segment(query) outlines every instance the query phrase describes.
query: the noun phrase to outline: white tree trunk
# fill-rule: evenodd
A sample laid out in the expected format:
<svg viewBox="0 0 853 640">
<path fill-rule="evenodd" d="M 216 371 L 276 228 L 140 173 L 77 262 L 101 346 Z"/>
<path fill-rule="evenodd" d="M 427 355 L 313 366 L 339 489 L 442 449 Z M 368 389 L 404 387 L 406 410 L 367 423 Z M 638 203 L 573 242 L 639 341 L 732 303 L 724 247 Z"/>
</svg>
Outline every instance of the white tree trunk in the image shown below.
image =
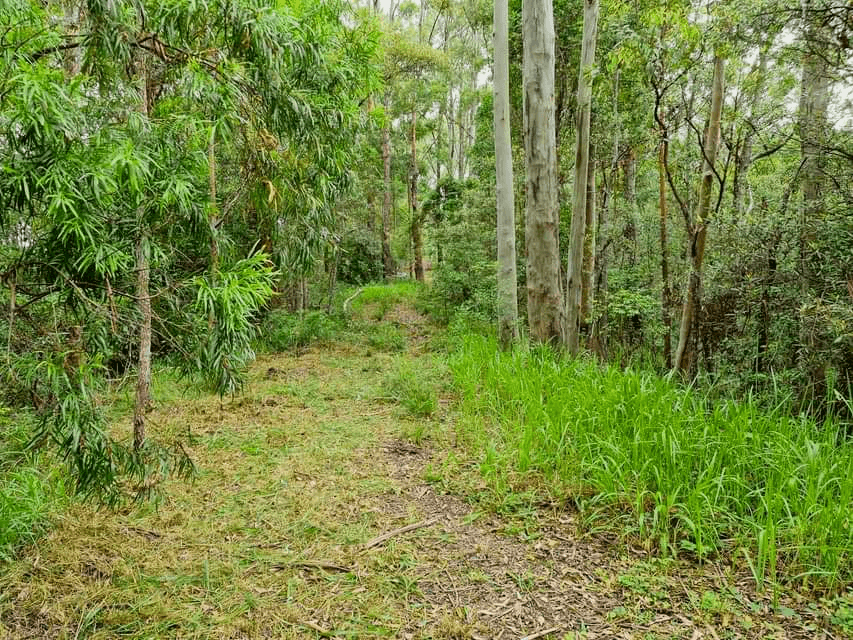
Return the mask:
<svg viewBox="0 0 853 640">
<path fill-rule="evenodd" d="M 571 354 L 576 354 L 579 348 L 580 327 L 582 320 L 582 281 L 586 210 L 587 186 L 589 166 L 589 147 L 592 92 L 592 77 L 595 61 L 595 51 L 599 10 L 598 0 L 584 0 L 584 20 L 578 88 L 578 114 L 572 218 L 570 242 L 567 264 L 566 321 L 567 348 Z"/>
<path fill-rule="evenodd" d="M 802 194 L 800 229 L 800 274 L 801 296 L 804 309 L 808 308 L 810 299 L 821 295 L 818 284 L 821 258 L 816 246 L 825 216 L 825 187 L 826 183 L 825 162 L 827 134 L 829 127 L 827 115 L 830 93 L 830 78 L 828 64 L 824 56 L 825 43 L 828 37 L 820 16 L 813 12 L 814 4 L 813 0 L 804 0 L 803 5 L 804 35 L 803 42 L 805 49 L 802 64 L 801 91 L 798 109 L 798 134 L 800 138 Z M 799 333 L 800 347 L 799 363 L 808 376 L 807 401 L 821 403 L 826 397 L 826 360 L 820 356 L 820 338 L 815 326 L 815 314 L 807 312 L 801 313 Z"/>
<path fill-rule="evenodd" d="M 385 121 L 382 132 L 382 149 L 384 191 L 382 211 L 382 243 L 384 274 L 386 280 L 392 278 L 395 272 L 395 267 L 390 245 L 392 197 L 391 154 L 390 129 L 390 93 L 386 91 L 383 103 L 385 110 Z"/>
<path fill-rule="evenodd" d="M 562 345 L 564 341 L 562 294 L 560 284 L 560 259 L 557 238 L 558 203 L 557 192 L 554 85 L 555 41 L 552 0 L 524 0 L 522 10 L 523 36 L 524 140 L 527 168 L 526 191 L 526 225 L 528 318 L 531 339 L 537 342 Z"/>
<path fill-rule="evenodd" d="M 503 348 L 507 347 L 518 338 L 518 313 L 513 176 L 510 123 L 508 19 L 508 0 L 495 0 L 494 15 L 494 125 L 496 172 L 498 280 L 497 285 L 499 337 Z"/>
</svg>

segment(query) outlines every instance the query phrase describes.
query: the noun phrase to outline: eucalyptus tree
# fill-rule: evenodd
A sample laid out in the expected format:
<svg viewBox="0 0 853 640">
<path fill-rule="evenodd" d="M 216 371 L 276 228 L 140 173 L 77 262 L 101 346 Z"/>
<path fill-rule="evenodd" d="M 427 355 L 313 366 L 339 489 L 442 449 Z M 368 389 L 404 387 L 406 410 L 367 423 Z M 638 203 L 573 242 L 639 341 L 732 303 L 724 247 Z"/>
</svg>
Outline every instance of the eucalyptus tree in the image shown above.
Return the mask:
<svg viewBox="0 0 853 640">
<path fill-rule="evenodd" d="M 695 353 L 693 346 L 695 335 L 702 281 L 702 273 L 708 225 L 710 221 L 711 209 L 711 199 L 714 182 L 718 175 L 715 165 L 720 141 L 720 130 L 725 81 L 725 59 L 720 55 L 716 55 L 714 61 L 714 70 L 712 83 L 710 113 L 703 151 L 702 171 L 695 213 L 688 223 L 688 244 L 691 265 L 683 304 L 678 346 L 675 354 L 674 367 L 683 374 L 690 370 L 694 362 Z"/>
<path fill-rule="evenodd" d="M 577 101 L 578 113 L 575 159 L 574 184 L 570 245 L 567 268 L 566 309 L 566 342 L 569 353 L 576 354 L 578 350 L 581 323 L 586 321 L 582 312 L 582 299 L 584 260 L 585 245 L 591 261 L 594 244 L 594 221 L 591 215 L 592 203 L 586 200 L 595 198 L 594 176 L 590 185 L 590 122 L 592 107 L 592 80 L 594 71 L 599 5 L 598 0 L 584 0 L 584 23 L 578 79 Z M 584 237 L 589 232 L 592 241 L 587 244 Z M 590 230 L 586 229 L 586 218 L 590 216 Z M 592 169 L 593 177 L 595 169 L 593 164 Z M 588 296 L 591 290 L 587 287 Z"/>
<path fill-rule="evenodd" d="M 527 253 L 527 306 L 530 335 L 534 341 L 559 345 L 565 342 L 562 292 L 560 282 L 560 261 L 558 241 L 558 209 L 554 95 L 554 80 L 555 40 L 552 0 L 524 0 L 522 8 L 523 40 L 524 138 L 526 165 L 526 204 L 525 237 Z"/>
<path fill-rule="evenodd" d="M 518 338 L 518 312 L 515 232 L 515 212 L 510 121 L 509 72 L 508 15 L 508 0 L 494 0 L 494 71 L 493 75 L 494 91 L 494 123 L 497 223 L 498 292 L 498 325 L 501 344 L 506 348 Z"/>
</svg>

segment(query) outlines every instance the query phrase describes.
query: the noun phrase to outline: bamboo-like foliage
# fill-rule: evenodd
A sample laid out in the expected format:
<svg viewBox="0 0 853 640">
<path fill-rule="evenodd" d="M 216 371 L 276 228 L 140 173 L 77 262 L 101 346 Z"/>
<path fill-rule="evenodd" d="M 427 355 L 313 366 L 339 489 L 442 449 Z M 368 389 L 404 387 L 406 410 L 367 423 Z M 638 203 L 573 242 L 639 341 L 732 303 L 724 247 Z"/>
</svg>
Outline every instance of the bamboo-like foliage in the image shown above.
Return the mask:
<svg viewBox="0 0 853 640">
<path fill-rule="evenodd" d="M 364 119 L 358 101 L 378 79 L 373 28 L 343 17 L 348 7 L 334 0 L 297 8 L 256 0 L 88 0 L 71 25 L 62 3 L 15 0 L 0 5 L 0 281 L 15 290 L 16 303 L 9 311 L 8 382 L 16 389 L 33 380 L 31 395 L 42 418 L 38 442 L 54 442 L 70 461 L 81 492 L 116 500 L 123 488 L 149 486 L 165 450 L 138 431 L 136 451 L 128 451 L 105 431 L 93 387 L 79 385 L 128 366 L 132 353 L 175 351 L 220 394 L 237 392 L 252 354 L 253 316 L 270 299 L 276 269 L 303 272 L 328 239 L 334 201 L 348 188 L 351 141 Z M 70 334 L 86 375 L 61 365 Z M 53 362 L 56 374 L 39 383 L 37 361 Z M 143 422 L 148 402 L 145 391 L 137 404 L 137 422 Z M 188 470 L 180 455 L 167 465 Z M 148 375 L 146 361 L 140 361 L 138 376 Z M 24 329 L 44 335 L 34 342 Z M 136 280 L 145 272 L 144 289 Z"/>
</svg>

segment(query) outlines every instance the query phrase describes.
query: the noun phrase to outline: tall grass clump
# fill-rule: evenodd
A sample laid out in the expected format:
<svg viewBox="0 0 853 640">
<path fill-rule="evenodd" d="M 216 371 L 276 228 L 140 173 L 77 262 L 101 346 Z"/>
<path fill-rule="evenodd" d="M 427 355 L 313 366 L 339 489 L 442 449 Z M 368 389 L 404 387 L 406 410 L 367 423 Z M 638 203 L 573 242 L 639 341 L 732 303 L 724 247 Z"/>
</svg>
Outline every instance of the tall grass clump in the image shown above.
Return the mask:
<svg viewBox="0 0 853 640">
<path fill-rule="evenodd" d="M 472 439 L 485 449 L 483 471 L 504 483 L 506 478 L 526 474 L 545 478 L 545 487 L 559 487 L 589 515 L 607 519 L 609 526 L 639 537 L 664 554 L 688 553 L 701 559 L 721 552 L 749 566 L 759 584 L 784 577 L 832 589 L 853 583 L 853 502 L 853 443 L 835 424 L 790 416 L 782 410 L 762 410 L 752 402 L 715 402 L 654 374 L 602 365 L 588 359 L 567 360 L 546 350 L 500 351 L 494 339 L 467 335 L 450 362 Z"/>
<path fill-rule="evenodd" d="M 19 548 L 34 542 L 49 528 L 52 516 L 66 503 L 65 485 L 60 473 L 27 449 L 27 445 L 32 435 L 32 425 L 24 418 L 14 418 L 0 405 L 0 563 L 12 559 Z"/>
</svg>

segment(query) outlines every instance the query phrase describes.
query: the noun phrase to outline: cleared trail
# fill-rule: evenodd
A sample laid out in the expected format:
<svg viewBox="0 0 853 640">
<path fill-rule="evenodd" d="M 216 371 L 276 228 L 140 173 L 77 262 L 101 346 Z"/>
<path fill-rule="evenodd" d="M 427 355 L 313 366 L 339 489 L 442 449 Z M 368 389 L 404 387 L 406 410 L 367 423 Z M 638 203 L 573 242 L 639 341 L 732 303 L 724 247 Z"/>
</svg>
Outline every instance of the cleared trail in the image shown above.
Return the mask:
<svg viewBox="0 0 853 640">
<path fill-rule="evenodd" d="M 395 376 L 441 369 L 437 357 L 423 349 L 423 331 L 412 313 L 386 314 L 386 320 L 413 328 L 408 353 L 386 353 L 364 345 L 341 344 L 310 348 L 306 353 L 261 357 L 254 366 L 247 394 L 232 400 L 160 390 L 161 404 L 150 417 L 157 430 L 187 440 L 201 473 L 194 485 L 170 484 L 163 503 L 117 514 L 77 504 L 47 537 L 0 573 L 0 638 L 528 638 L 686 638 L 841 638 L 820 606 L 784 597 L 774 604 L 770 595 L 756 596 L 745 576 L 727 575 L 721 566 L 655 561 L 621 541 L 593 535 L 579 537 L 575 514 L 543 505 L 504 505 L 505 516 L 477 505 L 487 492 L 470 453 L 455 446 L 452 404 L 445 399 L 431 418 L 413 418 L 390 398 Z"/>
</svg>

